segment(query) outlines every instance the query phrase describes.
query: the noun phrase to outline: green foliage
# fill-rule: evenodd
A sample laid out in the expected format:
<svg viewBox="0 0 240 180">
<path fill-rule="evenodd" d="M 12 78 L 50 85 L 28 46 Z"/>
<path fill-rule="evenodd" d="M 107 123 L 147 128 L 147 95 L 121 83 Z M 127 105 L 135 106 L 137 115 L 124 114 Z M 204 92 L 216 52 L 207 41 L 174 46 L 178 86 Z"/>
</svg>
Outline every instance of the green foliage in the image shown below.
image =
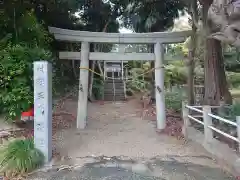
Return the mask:
<svg viewBox="0 0 240 180">
<path fill-rule="evenodd" d="M 101 99 L 103 96 L 104 85 L 104 81 L 100 78 L 94 78 L 92 89 L 92 93 L 95 98 L 97 99 Z"/>
<path fill-rule="evenodd" d="M 185 56 L 188 54 L 188 46 L 187 48 L 188 44 L 187 46 L 188 41 L 184 42 L 186 43 L 182 43 L 170 45 L 169 52 L 171 55 L 176 55 L 174 56 L 178 55 Z"/>
<path fill-rule="evenodd" d="M 50 39 L 42 25 L 37 23 L 36 19 L 29 11 L 21 20 L 22 25 L 18 32 L 21 36 L 18 43 L 14 43 L 14 39 L 12 34 L 8 34 L 0 40 L 0 106 L 0 110 L 4 113 L 6 113 L 7 119 L 13 120 L 17 117 L 19 117 L 21 112 L 28 109 L 29 107 L 33 105 L 33 62 L 37 60 L 49 60 L 52 56 L 50 52 L 44 49 L 43 47 L 47 47 Z"/>
<path fill-rule="evenodd" d="M 33 64 L 34 60 L 38 60 L 43 59 L 47 60 L 52 55 L 48 52 L 40 48 L 34 48 L 30 49 L 30 48 L 19 45 L 9 45 L 0 51 L 1 56 L 0 59 L 0 106 L 3 111 L 7 113 L 7 118 L 13 119 L 20 114 L 23 110 L 27 110 L 33 103 Z"/>
<path fill-rule="evenodd" d="M 34 144 L 33 139 L 26 139 L 22 140 L 15 140 L 11 142 L 5 147 L 1 150 L 0 157 L 0 172 L 5 172 L 8 176 L 12 176 L 21 174 L 29 172 L 35 169 L 43 164 L 44 160 L 44 155 L 38 150 L 34 148 Z"/>
<path fill-rule="evenodd" d="M 218 113 L 219 116 L 233 121 L 236 121 L 236 116 L 240 116 L 240 103 L 238 102 L 236 102 L 231 105 L 222 107 Z"/>
<path fill-rule="evenodd" d="M 226 76 L 227 74 L 227 79 L 231 87 L 239 87 L 240 85 L 240 73 L 230 72 L 225 72 L 227 73 Z"/>
<path fill-rule="evenodd" d="M 181 109 L 183 98 L 183 94 L 181 90 L 175 90 L 173 91 L 167 91 L 165 95 L 165 98 L 166 108 L 169 109 L 173 110 L 177 112 L 181 111 Z"/>
<path fill-rule="evenodd" d="M 187 69 L 184 65 L 182 61 L 177 62 L 177 60 L 175 63 L 171 63 L 171 64 L 165 66 L 165 84 L 166 86 L 171 85 L 180 84 L 184 84 L 186 83 L 187 75 Z"/>
<path fill-rule="evenodd" d="M 240 64 L 240 55 L 239 48 L 238 48 L 227 46 L 227 48 L 225 48 L 224 54 L 224 58 L 225 62 L 224 62 L 226 70 L 228 71 L 239 72 Z"/>
<path fill-rule="evenodd" d="M 49 47 L 50 43 L 52 42 L 52 38 L 50 38 L 48 31 L 44 28 L 43 23 L 40 24 L 37 20 L 35 16 L 32 12 L 27 11 L 19 20 L 19 23 L 22 25 L 17 28 L 18 37 L 18 41 L 20 44 L 22 41 L 25 45 L 26 43 L 31 47 L 37 47 L 35 46 L 41 47 L 45 47 L 45 48 Z"/>
<path fill-rule="evenodd" d="M 240 116 L 240 103 L 238 102 L 234 103 L 234 104 L 230 106 L 230 114 L 235 117 L 234 118 L 235 120 L 236 116 Z"/>
<path fill-rule="evenodd" d="M 129 79 L 126 84 L 127 88 L 127 91 L 134 93 L 135 92 L 144 92 L 149 84 L 148 82 L 144 80 L 143 73 L 144 73 L 144 69 L 138 68 L 132 68 L 130 71 L 131 76 L 129 76 Z"/>
<path fill-rule="evenodd" d="M 170 0 L 154 1 L 150 1 L 146 2 L 145 0 L 136 0 L 128 1 L 122 0 L 118 2 L 126 5 L 123 5 L 127 7 L 125 9 L 127 16 L 123 16 L 123 20 L 126 26 L 132 26 L 135 31 L 138 32 L 156 32 L 163 31 L 173 26 L 174 22 L 174 18 L 177 18 L 179 15 L 179 11 L 183 10 L 184 8 L 184 4 L 182 1 Z"/>
</svg>

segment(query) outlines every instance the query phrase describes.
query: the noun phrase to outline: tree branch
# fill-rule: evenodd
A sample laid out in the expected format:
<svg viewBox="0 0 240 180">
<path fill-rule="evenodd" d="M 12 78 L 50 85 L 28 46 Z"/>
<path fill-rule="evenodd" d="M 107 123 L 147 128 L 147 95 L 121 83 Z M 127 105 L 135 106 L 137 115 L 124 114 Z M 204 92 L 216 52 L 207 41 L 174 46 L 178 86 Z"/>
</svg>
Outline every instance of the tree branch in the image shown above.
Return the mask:
<svg viewBox="0 0 240 180">
<path fill-rule="evenodd" d="M 200 27 L 198 22 L 199 22 L 198 12 L 197 7 L 197 0 L 191 0 L 190 5 L 190 11 L 192 15 L 192 23 L 198 28 L 196 29 L 201 29 L 201 27 Z"/>
</svg>

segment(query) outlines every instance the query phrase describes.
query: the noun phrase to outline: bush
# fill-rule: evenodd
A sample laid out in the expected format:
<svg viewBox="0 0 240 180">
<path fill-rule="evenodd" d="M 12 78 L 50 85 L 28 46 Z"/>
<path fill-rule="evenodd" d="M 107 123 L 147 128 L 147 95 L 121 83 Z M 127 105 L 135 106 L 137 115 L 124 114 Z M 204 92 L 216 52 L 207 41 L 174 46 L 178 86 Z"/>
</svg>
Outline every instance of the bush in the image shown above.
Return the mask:
<svg viewBox="0 0 240 180">
<path fill-rule="evenodd" d="M 231 87 L 239 87 L 240 85 L 240 73 L 231 72 L 227 72 L 227 78 L 229 83 Z"/>
<path fill-rule="evenodd" d="M 103 96 L 104 85 L 104 81 L 100 78 L 94 78 L 92 89 L 92 93 L 95 98 L 96 99 L 98 100 L 102 98 Z"/>
<path fill-rule="evenodd" d="M 40 166 L 44 163 L 44 155 L 38 150 L 34 148 L 34 143 L 32 137 L 31 139 L 17 140 L 15 140 L 9 143 L 6 147 L 1 150 L 2 151 L 0 155 L 0 172 L 4 173 L 8 176 L 14 176 L 23 174 L 32 171 Z"/>
<path fill-rule="evenodd" d="M 0 108 L 6 115 L 8 119 L 12 120 L 20 116 L 21 112 L 30 108 L 33 104 L 33 61 L 43 59 L 47 60 L 51 55 L 49 52 L 37 47 L 35 48 L 29 48 L 25 46 L 21 45 L 14 45 L 8 44 L 4 49 L 0 50 L 0 55 L 1 53 L 0 60 Z"/>
<path fill-rule="evenodd" d="M 173 110 L 177 112 L 180 112 L 182 107 L 181 108 L 182 104 L 183 96 L 181 91 L 179 90 L 175 90 L 177 91 L 166 91 L 165 98 L 165 102 L 167 110 L 168 109 Z"/>
<path fill-rule="evenodd" d="M 229 119 L 233 121 L 236 121 L 236 116 L 240 116 L 240 104 L 239 102 L 235 102 L 234 104 L 227 106 L 222 107 L 218 113 L 218 115 L 224 118 Z"/>
<path fill-rule="evenodd" d="M 6 113 L 7 119 L 12 120 L 20 116 L 21 112 L 29 109 L 33 104 L 33 62 L 37 60 L 49 60 L 52 56 L 50 52 L 47 50 L 51 41 L 51 39 L 43 24 L 39 23 L 33 13 L 34 12 L 27 12 L 18 19 L 18 23 L 22 25 L 15 29 L 16 32 L 14 33 L 5 34 L 1 35 L 0 44 L 0 109 L 1 113 Z M 12 34 L 18 34 L 17 37 Z"/>
<path fill-rule="evenodd" d="M 137 92 L 144 92 L 149 84 L 148 82 L 143 79 L 144 69 L 138 68 L 133 68 L 130 70 L 131 76 L 127 77 L 130 79 L 126 82 L 126 85 L 127 91 L 132 93 Z"/>
</svg>

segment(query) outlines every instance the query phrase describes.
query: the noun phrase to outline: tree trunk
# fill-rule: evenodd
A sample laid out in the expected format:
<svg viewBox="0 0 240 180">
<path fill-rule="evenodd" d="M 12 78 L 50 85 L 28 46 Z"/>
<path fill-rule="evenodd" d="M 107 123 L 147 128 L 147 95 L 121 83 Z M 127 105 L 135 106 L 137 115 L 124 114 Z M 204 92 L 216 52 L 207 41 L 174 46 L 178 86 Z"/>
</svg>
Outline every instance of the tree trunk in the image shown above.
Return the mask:
<svg viewBox="0 0 240 180">
<path fill-rule="evenodd" d="M 193 105 L 194 103 L 194 74 L 195 62 L 194 62 L 196 47 L 196 42 L 197 28 L 195 24 L 196 23 L 192 23 L 192 33 L 189 50 L 187 66 L 188 68 L 188 76 L 187 80 L 188 88 L 188 103 L 189 105 Z M 192 12 L 192 19 L 195 19 L 194 14 L 198 13 L 197 12 L 197 3 L 195 0 L 192 5 L 192 10 L 195 12 Z"/>
<path fill-rule="evenodd" d="M 204 80 L 205 89 L 204 98 L 204 104 L 213 105 L 219 105 L 220 101 L 224 101 L 226 103 L 231 105 L 232 101 L 231 95 L 228 89 L 225 71 L 224 62 L 221 43 L 220 41 L 213 39 L 206 39 L 205 47 L 204 68 L 205 77 Z M 205 33 L 205 37 L 209 35 L 211 32 L 208 25 L 207 18 L 207 13 L 209 8 L 211 4 L 211 2 L 205 2 L 203 5 L 203 21 Z"/>
<path fill-rule="evenodd" d="M 92 99 L 92 91 L 94 79 L 94 73 L 92 72 L 90 72 L 90 79 L 89 83 L 90 81 L 89 86 L 89 98 Z M 94 72 L 95 71 L 95 67 L 96 61 L 92 61 L 92 65 L 91 68 Z"/>
<path fill-rule="evenodd" d="M 208 39 L 210 40 L 207 40 L 207 47 L 208 51 L 206 55 L 204 63 L 205 68 L 205 93 L 204 100 L 205 104 L 214 105 L 219 105 L 220 101 L 224 101 L 225 103 L 230 104 L 232 103 L 232 100 L 230 92 L 229 93 L 226 77 L 222 52 L 222 49 L 220 41 L 212 39 Z"/>
</svg>

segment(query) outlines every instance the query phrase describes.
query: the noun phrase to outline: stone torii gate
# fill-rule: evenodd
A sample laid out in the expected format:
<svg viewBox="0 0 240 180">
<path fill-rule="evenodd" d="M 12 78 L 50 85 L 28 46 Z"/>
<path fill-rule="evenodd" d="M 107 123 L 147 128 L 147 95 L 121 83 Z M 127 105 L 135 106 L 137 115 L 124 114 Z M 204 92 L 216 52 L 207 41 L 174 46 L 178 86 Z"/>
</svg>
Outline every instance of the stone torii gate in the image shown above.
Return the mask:
<svg viewBox="0 0 240 180">
<path fill-rule="evenodd" d="M 61 59 L 81 60 L 80 76 L 79 83 L 78 109 L 77 114 L 77 128 L 82 129 L 86 128 L 87 120 L 87 109 L 88 85 L 88 81 L 89 71 L 87 70 L 89 67 L 89 60 L 120 61 L 142 60 L 144 61 L 148 60 L 155 61 L 155 80 L 156 102 L 157 124 L 157 129 L 164 129 L 166 125 L 165 99 L 164 92 L 164 69 L 163 65 L 164 55 L 164 51 L 163 44 L 178 43 L 184 42 L 191 34 L 191 31 L 173 32 L 140 33 L 128 33 L 130 34 L 113 33 L 95 32 L 79 31 L 63 29 L 53 27 L 49 27 L 49 31 L 54 34 L 55 39 L 60 41 L 77 42 L 81 42 L 81 52 L 60 52 L 59 55 Z M 154 53 L 119 53 L 107 52 L 109 53 L 101 52 L 90 52 L 90 43 L 101 43 L 124 44 L 154 44 Z"/>
</svg>

